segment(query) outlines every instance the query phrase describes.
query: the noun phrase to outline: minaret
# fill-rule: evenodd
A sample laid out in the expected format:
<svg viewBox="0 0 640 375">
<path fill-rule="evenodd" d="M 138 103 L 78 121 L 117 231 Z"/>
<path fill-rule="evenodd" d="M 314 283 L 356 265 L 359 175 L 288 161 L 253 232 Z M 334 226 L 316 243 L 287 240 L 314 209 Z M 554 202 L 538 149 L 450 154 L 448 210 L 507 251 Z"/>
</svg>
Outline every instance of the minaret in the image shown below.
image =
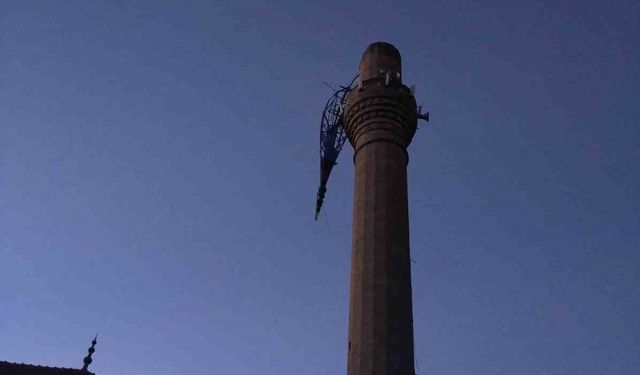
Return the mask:
<svg viewBox="0 0 640 375">
<path fill-rule="evenodd" d="M 92 344 L 90 348 L 88 350 L 88 354 L 83 360 L 84 365 L 83 366 L 81 370 L 81 371 L 88 372 L 88 367 L 92 362 L 92 355 L 95 351 L 94 347 L 97 343 L 97 333 L 95 337 L 92 341 L 91 344 Z"/>
<path fill-rule="evenodd" d="M 350 297 L 348 359 L 347 375 L 414 375 L 412 296 L 409 245 L 407 182 L 408 147 L 416 131 L 418 116 L 416 102 L 410 89 L 402 84 L 401 59 L 399 51 L 392 44 L 377 42 L 370 45 L 364 53 L 359 68 L 360 84 L 348 94 L 345 109 L 345 128 L 350 142 L 354 149 L 355 180 L 354 186 L 353 231 Z"/>
</svg>

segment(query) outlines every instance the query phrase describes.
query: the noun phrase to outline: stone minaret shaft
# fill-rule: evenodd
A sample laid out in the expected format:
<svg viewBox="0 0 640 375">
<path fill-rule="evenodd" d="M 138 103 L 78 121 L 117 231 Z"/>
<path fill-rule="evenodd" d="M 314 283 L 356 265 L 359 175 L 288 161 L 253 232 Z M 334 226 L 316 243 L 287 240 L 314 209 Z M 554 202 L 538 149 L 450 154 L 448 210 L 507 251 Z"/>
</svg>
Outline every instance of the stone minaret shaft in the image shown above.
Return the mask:
<svg viewBox="0 0 640 375">
<path fill-rule="evenodd" d="M 417 128 L 417 106 L 411 91 L 402 83 L 400 54 L 395 47 L 387 43 L 378 42 L 370 45 L 363 55 L 360 65 L 360 85 L 350 92 L 345 107 L 345 128 L 354 150 L 355 177 L 354 188 L 353 229 L 349 325 L 348 375 L 414 375 L 412 296 L 409 244 L 407 181 L 408 146 Z"/>
</svg>

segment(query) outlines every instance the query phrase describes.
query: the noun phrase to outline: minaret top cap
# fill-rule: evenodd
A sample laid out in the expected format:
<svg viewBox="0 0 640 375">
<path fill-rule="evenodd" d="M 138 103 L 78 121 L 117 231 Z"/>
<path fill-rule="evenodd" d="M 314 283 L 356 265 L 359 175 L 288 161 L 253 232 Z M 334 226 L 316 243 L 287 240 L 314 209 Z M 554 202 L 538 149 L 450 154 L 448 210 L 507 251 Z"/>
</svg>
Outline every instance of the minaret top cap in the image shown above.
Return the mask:
<svg viewBox="0 0 640 375">
<path fill-rule="evenodd" d="M 81 371 L 86 372 L 88 372 L 88 367 L 92 362 L 92 355 L 95 351 L 94 347 L 97 343 L 97 333 L 95 337 L 92 341 L 91 344 L 92 344 L 90 348 L 88 350 L 88 354 L 83 360 L 84 365 Z"/>
<path fill-rule="evenodd" d="M 388 72 L 401 74 L 401 57 L 400 53 L 396 47 L 389 43 L 383 42 L 376 42 L 369 45 L 363 55 L 360 65 L 359 72 L 361 81 L 365 81 L 372 78 L 383 76 Z"/>
</svg>

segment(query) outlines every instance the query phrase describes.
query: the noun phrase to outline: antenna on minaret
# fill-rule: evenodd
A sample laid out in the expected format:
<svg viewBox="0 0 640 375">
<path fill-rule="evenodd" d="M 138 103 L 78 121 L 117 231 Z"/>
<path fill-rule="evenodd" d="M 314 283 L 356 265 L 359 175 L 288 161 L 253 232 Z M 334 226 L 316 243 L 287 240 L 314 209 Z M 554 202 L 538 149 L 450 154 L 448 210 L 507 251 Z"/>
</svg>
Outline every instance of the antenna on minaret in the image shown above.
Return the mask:
<svg viewBox="0 0 640 375">
<path fill-rule="evenodd" d="M 98 333 L 94 338 L 91 343 L 92 344 L 90 348 L 88 350 L 88 354 L 83 360 L 84 365 L 83 366 L 81 370 L 81 371 L 88 372 L 88 367 L 92 362 L 92 355 L 95 351 L 95 348 L 94 348 L 97 343 L 97 339 Z"/>
</svg>

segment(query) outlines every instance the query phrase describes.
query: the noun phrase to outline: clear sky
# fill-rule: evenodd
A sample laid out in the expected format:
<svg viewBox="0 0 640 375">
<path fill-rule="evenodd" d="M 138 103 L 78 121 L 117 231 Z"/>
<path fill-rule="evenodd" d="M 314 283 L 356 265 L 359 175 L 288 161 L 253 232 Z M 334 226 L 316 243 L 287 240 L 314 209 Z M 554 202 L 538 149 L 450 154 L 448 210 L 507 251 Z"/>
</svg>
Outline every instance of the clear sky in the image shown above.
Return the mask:
<svg viewBox="0 0 640 375">
<path fill-rule="evenodd" d="M 422 123 L 410 148 L 409 185 L 417 371 L 421 374 L 640 374 L 640 26 L 639 1 L 403 1 L 399 2 L 191 1 L 5 1 L 0 2 L 0 360 L 79 368 L 94 333 L 100 334 L 92 368 L 97 374 L 300 374 L 330 375 L 345 374 L 353 171 L 351 146 L 346 145 L 332 176 L 320 221 L 312 221 L 319 173 L 318 140 L 320 113 L 331 91 L 322 83 L 347 84 L 355 75 L 362 52 L 371 41 L 391 41 L 402 52 L 405 84 L 416 85 L 417 100 L 431 111 L 432 122 Z"/>
</svg>

